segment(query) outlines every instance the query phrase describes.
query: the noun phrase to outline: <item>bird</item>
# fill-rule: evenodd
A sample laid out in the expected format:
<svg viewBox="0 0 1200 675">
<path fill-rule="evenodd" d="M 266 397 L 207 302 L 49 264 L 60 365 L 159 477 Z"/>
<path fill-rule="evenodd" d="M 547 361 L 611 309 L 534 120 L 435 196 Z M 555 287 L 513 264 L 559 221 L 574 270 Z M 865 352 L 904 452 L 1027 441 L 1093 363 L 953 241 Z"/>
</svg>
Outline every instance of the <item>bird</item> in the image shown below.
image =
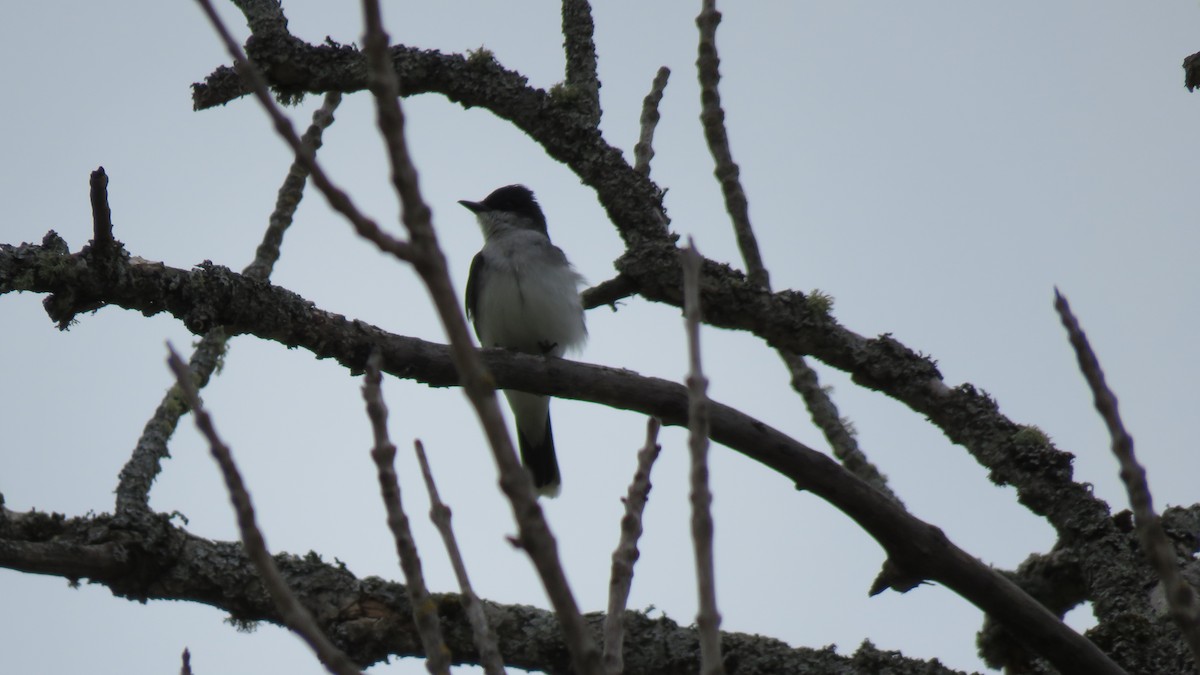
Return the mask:
<svg viewBox="0 0 1200 675">
<path fill-rule="evenodd" d="M 507 349 L 528 354 L 557 357 L 583 348 L 588 336 L 579 289 L 584 282 L 560 248 L 551 243 L 545 217 L 532 191 L 523 185 L 510 185 L 496 189 L 481 201 L 458 201 L 475 215 L 484 237 L 484 245 L 471 262 L 466 291 L 466 311 L 482 347 Z M 538 496 L 557 497 L 561 490 L 561 477 L 556 454 L 547 396 L 509 390 L 503 391 L 514 414 L 521 460 L 530 474 Z"/>
</svg>

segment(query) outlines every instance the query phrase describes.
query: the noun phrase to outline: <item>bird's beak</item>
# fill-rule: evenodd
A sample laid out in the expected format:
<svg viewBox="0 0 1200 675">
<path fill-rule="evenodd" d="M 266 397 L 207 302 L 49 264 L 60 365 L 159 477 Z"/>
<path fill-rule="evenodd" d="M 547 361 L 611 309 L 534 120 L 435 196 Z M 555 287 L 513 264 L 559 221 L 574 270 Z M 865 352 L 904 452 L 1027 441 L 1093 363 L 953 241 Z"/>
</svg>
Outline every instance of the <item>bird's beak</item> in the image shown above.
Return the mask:
<svg viewBox="0 0 1200 675">
<path fill-rule="evenodd" d="M 460 200 L 458 203 L 474 213 L 479 213 L 488 209 L 481 203 L 467 200 Z"/>
</svg>

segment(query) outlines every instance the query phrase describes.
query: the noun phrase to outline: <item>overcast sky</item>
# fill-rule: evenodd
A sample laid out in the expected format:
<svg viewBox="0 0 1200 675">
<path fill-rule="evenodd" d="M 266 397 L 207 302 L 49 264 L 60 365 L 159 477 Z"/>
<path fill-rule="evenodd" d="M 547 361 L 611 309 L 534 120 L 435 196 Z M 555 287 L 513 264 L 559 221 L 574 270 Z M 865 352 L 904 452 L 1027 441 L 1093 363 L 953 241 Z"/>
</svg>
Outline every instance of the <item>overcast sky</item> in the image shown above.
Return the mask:
<svg viewBox="0 0 1200 675">
<path fill-rule="evenodd" d="M 1091 0 L 1053 3 L 836 2 L 726 4 L 719 37 L 726 121 L 773 286 L 833 295 L 837 320 L 862 335 L 886 333 L 936 359 L 949 385 L 969 382 L 989 392 L 1013 421 L 1038 425 L 1075 458 L 1076 474 L 1117 510 L 1128 506 L 1106 438 L 1051 305 L 1055 284 L 1067 295 L 1098 352 L 1160 506 L 1196 502 L 1197 314 L 1195 187 L 1200 171 L 1200 96 L 1186 93 L 1180 62 L 1200 47 L 1198 3 Z M 0 115 L 0 242 L 38 241 L 53 228 L 77 251 L 91 236 L 87 174 L 104 165 L 117 235 L 132 254 L 186 269 L 207 259 L 238 270 L 251 260 L 290 157 L 253 100 L 194 114 L 188 86 L 229 60 L 193 2 L 9 3 L 0 8 L 3 111 Z M 744 457 L 715 445 L 711 456 L 721 627 L 849 653 L 863 640 L 962 669 L 982 668 L 973 648 L 981 612 L 940 586 L 866 598 L 883 551 L 839 511 Z M 176 320 L 105 308 L 60 334 L 41 310 L 41 296 L 0 296 L 0 489 L 10 510 L 111 512 L 116 477 L 168 383 L 164 341 L 186 351 L 194 339 Z M 204 397 L 245 475 L 271 549 L 341 560 L 356 574 L 401 578 L 377 493 L 358 379 L 308 354 L 242 336 Z M 271 626 L 239 634 L 213 608 L 177 603 L 134 604 L 98 587 L 0 570 L 0 671 L 174 673 L 186 645 L 197 673 L 324 672 L 301 641 Z M 632 156 L 641 101 L 658 66 L 672 68 L 652 163 L 677 233 L 694 235 L 703 254 L 741 266 L 697 119 L 695 3 L 620 0 L 594 8 L 606 140 Z M 457 199 L 481 199 L 495 187 L 521 181 L 538 193 L 555 241 L 593 284 L 609 278 L 622 243 L 588 189 L 508 124 L 431 95 L 404 101 L 421 182 L 460 289 L 482 236 Z M 985 561 L 1008 569 L 1053 544 L 1053 531 L 918 415 L 822 366 L 820 373 L 869 454 L 910 509 Z M 481 597 L 548 606 L 530 564 L 504 541 L 515 528 L 462 393 L 390 380 L 385 387 L 396 443 L 424 440 Z M 644 418 L 583 403 L 557 400 L 552 408 L 565 489 L 560 499 L 544 503 L 575 592 L 585 611 L 603 610 L 620 506 L 644 432 Z M 445 341 L 414 274 L 360 240 L 312 194 L 302 204 L 272 280 L 329 309 L 405 335 Z M 544 89 L 563 79 L 558 4 L 543 2 L 386 3 L 385 16 L 393 41 L 452 53 L 484 47 Z M 646 519 L 646 532 L 630 604 L 690 625 L 696 612 L 688 530 L 686 448 L 679 430 L 666 430 Z M 774 353 L 745 334 L 706 329 L 702 338 L 712 395 L 824 450 Z M 679 311 L 635 300 L 589 313 L 588 361 L 681 380 L 686 368 Z M 219 473 L 187 418 L 151 496 L 156 510 L 181 512 L 196 535 L 227 540 L 238 536 Z M 368 95 L 347 96 L 320 158 L 364 211 L 399 228 Z M 358 2 L 284 2 L 293 33 L 309 41 L 362 42 Z M 413 523 L 433 590 L 456 590 L 435 533 L 418 517 Z M 402 451 L 399 462 L 406 505 L 419 516 L 428 508 L 413 459 Z M 412 660 L 371 668 L 374 673 L 423 673 Z M 320 96 L 290 111 L 304 126 Z M 236 10 L 221 7 L 240 36 L 247 32 Z M 1087 626 L 1087 608 L 1070 615 L 1072 625 Z"/>
</svg>

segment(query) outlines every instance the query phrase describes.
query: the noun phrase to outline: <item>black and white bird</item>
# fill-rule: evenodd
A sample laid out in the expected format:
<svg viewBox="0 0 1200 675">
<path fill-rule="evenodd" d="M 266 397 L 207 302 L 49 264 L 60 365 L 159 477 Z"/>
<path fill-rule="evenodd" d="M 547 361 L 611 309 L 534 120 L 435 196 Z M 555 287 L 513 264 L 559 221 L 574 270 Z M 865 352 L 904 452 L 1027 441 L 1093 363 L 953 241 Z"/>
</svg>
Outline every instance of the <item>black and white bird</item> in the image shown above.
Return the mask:
<svg viewBox="0 0 1200 675">
<path fill-rule="evenodd" d="M 484 236 L 484 245 L 472 261 L 466 289 L 466 311 L 483 348 L 504 348 L 530 354 L 560 357 L 568 350 L 580 350 L 588 338 L 579 291 L 583 279 L 573 268 L 562 251 L 550 242 L 545 217 L 532 192 L 523 185 L 512 185 L 496 189 L 481 202 L 463 201 L 458 202 L 475 214 Z M 561 478 L 556 455 L 547 396 L 505 390 L 505 394 L 514 413 L 522 462 L 531 474 L 538 495 L 554 497 L 561 491 Z"/>
</svg>

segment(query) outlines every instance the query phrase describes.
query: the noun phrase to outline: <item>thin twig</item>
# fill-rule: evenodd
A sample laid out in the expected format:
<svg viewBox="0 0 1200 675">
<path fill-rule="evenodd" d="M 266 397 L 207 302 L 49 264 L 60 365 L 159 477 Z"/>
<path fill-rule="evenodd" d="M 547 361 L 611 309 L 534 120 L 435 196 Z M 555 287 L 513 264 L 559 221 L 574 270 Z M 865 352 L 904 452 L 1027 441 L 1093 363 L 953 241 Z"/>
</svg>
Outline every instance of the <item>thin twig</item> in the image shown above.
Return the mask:
<svg viewBox="0 0 1200 675">
<path fill-rule="evenodd" d="M 646 445 L 638 452 L 636 470 L 624 500 L 625 513 L 621 521 L 621 532 L 618 544 L 612 555 L 612 562 L 607 613 L 604 626 L 604 661 L 607 672 L 611 675 L 617 675 L 624 671 L 623 651 L 624 633 L 624 616 L 633 578 L 634 565 L 640 556 L 637 543 L 643 531 L 642 516 L 651 486 L 650 481 L 650 471 L 662 448 L 656 442 L 661 423 L 656 418 L 650 417 L 647 423 Z"/>
<path fill-rule="evenodd" d="M 640 122 L 640 132 L 639 141 L 635 144 L 634 151 L 635 161 L 634 170 L 649 177 L 650 169 L 650 163 L 654 155 L 653 144 L 653 138 L 656 127 L 660 119 L 659 106 L 670 75 L 670 69 L 663 65 L 657 72 L 652 84 L 651 90 L 644 100 Z"/>
<path fill-rule="evenodd" d="M 329 641 L 306 608 L 302 606 L 286 584 L 267 548 L 262 534 L 257 526 L 252 502 L 229 449 L 218 436 L 211 419 L 200 402 L 191 371 L 173 348 L 168 345 L 169 353 L 168 362 L 175 376 L 184 398 L 192 409 L 196 425 L 208 441 L 211 453 L 219 465 L 235 510 L 243 544 L 249 557 L 279 612 L 281 621 L 295 632 L 306 642 L 329 671 L 341 675 L 359 675 L 361 671 L 352 663 L 346 655 Z"/>
<path fill-rule="evenodd" d="M 791 386 L 803 399 L 813 421 L 821 430 L 829 443 L 834 455 L 848 471 L 869 484 L 900 506 L 904 506 L 900 499 L 889 487 L 886 476 L 870 461 L 841 417 L 831 396 L 820 384 L 817 373 L 801 355 L 780 348 L 777 352 L 789 370 Z"/>
<path fill-rule="evenodd" d="M 400 488 L 394 466 L 396 447 L 390 440 L 387 429 L 387 408 L 382 396 L 381 385 L 382 377 L 379 369 L 380 355 L 375 351 L 368 359 L 363 388 L 363 395 L 374 436 L 374 446 L 370 454 L 376 465 L 383 500 L 387 513 L 387 522 L 393 536 L 410 597 L 414 621 L 426 655 L 426 668 L 433 675 L 449 675 L 450 653 L 442 638 L 437 608 L 425 584 L 420 559 L 407 516 L 403 509 Z"/>
<path fill-rule="evenodd" d="M 529 473 L 521 467 L 499 407 L 494 382 L 484 366 L 468 330 L 464 314 L 449 276 L 448 267 L 431 223 L 430 212 L 421 195 L 414 166 L 404 138 L 404 117 L 399 103 L 397 82 L 388 47 L 389 39 L 383 28 L 378 0 L 363 0 L 366 27 L 364 42 L 369 87 L 376 103 L 377 120 L 388 151 L 393 185 L 402 202 L 402 220 L 412 240 L 413 255 L 409 258 L 426 286 L 450 341 L 454 363 L 461 377 L 464 389 L 482 424 L 500 474 L 500 485 L 510 502 L 520 535 L 520 542 L 536 568 L 562 627 L 575 671 L 583 675 L 598 675 L 603 672 L 600 653 L 571 591 L 559 558 L 556 543 L 535 496 Z"/>
<path fill-rule="evenodd" d="M 186 647 L 181 656 L 182 661 L 180 675 L 194 675 L 190 665 L 190 652 Z"/>
<path fill-rule="evenodd" d="M 122 469 L 116 491 L 116 509 L 119 514 L 148 510 L 149 491 L 152 483 L 161 470 L 161 460 L 167 456 L 167 445 L 181 418 L 189 409 L 176 386 L 172 386 L 164 396 L 157 409 L 145 426 L 130 459 Z M 268 279 L 279 256 L 282 239 L 301 200 L 308 173 L 301 162 L 294 160 L 277 194 L 276 206 L 268 220 L 268 225 L 254 259 L 242 272 L 246 276 L 262 280 Z M 189 361 L 198 389 L 204 389 L 226 350 L 227 336 L 219 327 L 204 335 L 196 347 Z M 323 131 L 334 122 L 333 114 L 342 99 L 337 92 L 326 95 L 323 104 L 313 115 L 313 121 L 301 139 L 314 153 L 321 147 Z"/>
<path fill-rule="evenodd" d="M 697 65 L 701 90 L 701 121 L 709 148 L 716 162 L 715 176 L 719 181 L 728 211 L 732 220 L 739 248 L 746 263 L 750 283 L 769 288 L 769 276 L 763 264 L 748 213 L 748 202 L 739 178 L 739 168 L 733 159 L 724 122 L 725 113 L 722 109 L 718 85 L 720 79 L 719 68 L 720 63 L 715 40 L 716 29 L 722 17 L 716 9 L 715 0 L 704 0 L 702 10 L 696 21 L 700 34 Z"/>
<path fill-rule="evenodd" d="M 709 426 L 708 398 L 706 393 L 708 382 L 702 371 L 699 340 L 699 327 L 702 320 L 700 302 L 700 275 L 702 259 L 690 236 L 688 245 L 682 252 L 685 316 L 689 358 L 689 372 L 687 377 L 689 445 L 691 459 L 690 482 L 691 486 L 690 497 L 692 512 L 692 536 L 696 563 L 699 604 L 697 619 L 701 656 L 701 675 L 723 675 L 719 629 L 721 618 L 717 609 L 713 549 L 713 523 L 711 513 L 712 496 L 708 484 L 708 467 L 707 462 Z"/>
<path fill-rule="evenodd" d="M 302 161 L 294 158 L 287 174 L 277 193 L 275 207 L 268 220 L 268 226 L 256 251 L 255 259 L 245 269 L 243 273 L 254 278 L 265 280 L 270 277 L 274 265 L 280 257 L 280 248 L 284 234 L 291 225 L 298 206 L 302 199 L 309 172 Z M 323 132 L 334 122 L 334 113 L 343 98 L 340 92 L 326 93 L 322 106 L 312 114 L 312 122 L 301 138 L 302 143 L 314 156 L 323 144 Z"/>
<path fill-rule="evenodd" d="M 233 59 L 240 75 L 252 88 L 254 94 L 271 118 L 276 131 L 290 146 L 295 156 L 309 172 L 314 183 L 334 210 L 343 215 L 352 225 L 358 234 L 372 242 L 381 249 L 405 261 L 413 254 L 408 243 L 388 235 L 372 220 L 360 212 L 346 193 L 334 184 L 316 160 L 315 155 L 303 144 L 286 115 L 271 96 L 264 78 L 257 68 L 252 64 L 216 12 L 210 0 L 197 0 L 206 15 L 224 43 L 228 52 Z"/>
<path fill-rule="evenodd" d="M 460 588 L 461 604 L 472 630 L 474 642 L 479 651 L 479 663 L 488 675 L 502 675 L 506 672 L 498 646 L 498 640 L 484 613 L 482 603 L 473 590 L 451 524 L 451 510 L 440 499 L 423 445 L 420 440 L 415 440 L 414 446 L 430 499 L 430 518 L 442 537 Z"/>
<path fill-rule="evenodd" d="M 1162 581 L 1171 616 L 1178 625 L 1196 661 L 1200 664 L 1200 611 L 1194 590 L 1183 578 L 1179 571 L 1179 563 L 1174 550 L 1162 527 L 1160 519 L 1154 508 L 1145 470 L 1136 459 L 1133 439 L 1124 427 L 1119 415 L 1117 399 L 1107 385 L 1099 362 L 1084 332 L 1071 311 L 1067 299 L 1055 288 L 1055 306 L 1075 351 L 1081 370 L 1093 393 L 1095 407 L 1105 422 L 1112 439 L 1112 451 L 1120 464 L 1120 477 L 1125 485 L 1133 512 L 1135 525 L 1142 548 L 1151 566 Z"/>
<path fill-rule="evenodd" d="M 716 30 L 721 18 L 713 0 L 704 0 L 702 11 L 696 21 L 700 34 L 697 65 L 702 105 L 701 119 L 709 148 L 715 162 L 714 175 L 720 183 L 727 211 L 730 215 L 749 281 L 770 291 L 769 274 L 764 265 L 748 214 L 748 200 L 739 178 L 739 169 L 733 158 L 719 93 L 720 63 L 716 42 Z M 797 353 L 781 349 L 777 351 L 790 371 L 792 388 L 802 396 L 814 422 L 823 432 L 834 453 L 848 470 L 878 489 L 898 504 L 903 504 L 887 485 L 886 478 L 866 457 L 842 420 L 829 394 L 821 387 L 815 370 Z"/>
<path fill-rule="evenodd" d="M 587 0 L 562 0 L 562 29 L 566 59 L 565 76 L 565 84 L 572 89 L 572 93 L 580 96 L 590 125 L 594 127 L 599 124 L 601 113 L 599 98 L 600 83 L 598 78 L 596 49 L 594 42 L 594 24 L 592 19 L 590 6 Z"/>
</svg>

